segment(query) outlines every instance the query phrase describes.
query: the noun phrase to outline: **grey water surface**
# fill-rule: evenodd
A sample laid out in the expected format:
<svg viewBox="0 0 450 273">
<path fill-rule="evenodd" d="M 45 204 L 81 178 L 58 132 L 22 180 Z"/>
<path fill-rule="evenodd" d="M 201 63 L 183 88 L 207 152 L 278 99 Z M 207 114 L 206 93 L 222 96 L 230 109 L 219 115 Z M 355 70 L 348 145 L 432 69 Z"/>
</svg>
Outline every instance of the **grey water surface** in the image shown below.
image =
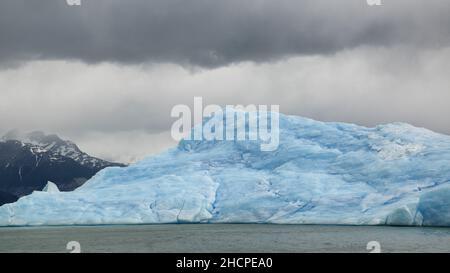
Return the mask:
<svg viewBox="0 0 450 273">
<path fill-rule="evenodd" d="M 286 225 L 252 224 L 175 224 L 171 225 L 139 225 L 105 226 L 29 227 L 10 227 L 0 228 L 0 252 L 71 252 L 66 248 L 69 241 L 75 241 L 79 243 L 81 252 L 186 252 L 192 253 L 199 252 L 369 252 L 366 245 L 372 241 L 378 242 L 381 252 L 450 252 L 450 228 L 367 226 Z"/>
</svg>

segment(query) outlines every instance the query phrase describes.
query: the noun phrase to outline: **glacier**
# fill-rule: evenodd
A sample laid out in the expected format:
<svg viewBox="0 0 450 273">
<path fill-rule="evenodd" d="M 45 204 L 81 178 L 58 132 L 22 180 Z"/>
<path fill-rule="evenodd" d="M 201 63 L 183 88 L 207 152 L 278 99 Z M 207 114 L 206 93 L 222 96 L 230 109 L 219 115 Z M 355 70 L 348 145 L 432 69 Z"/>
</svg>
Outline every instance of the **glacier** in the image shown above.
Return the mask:
<svg viewBox="0 0 450 273">
<path fill-rule="evenodd" d="M 450 137 L 403 123 L 384 124 L 371 128 L 345 123 L 317 121 L 301 117 L 279 114 L 280 133 L 278 149 L 268 152 L 261 151 L 259 141 L 205 141 L 183 140 L 175 147 L 124 168 L 110 167 L 101 171 L 79 188 L 72 192 L 38 191 L 17 201 L 0 207 L 0 226 L 31 225 L 87 225 L 110 224 L 195 223 L 250 223 L 382 225 L 450 226 Z"/>
</svg>

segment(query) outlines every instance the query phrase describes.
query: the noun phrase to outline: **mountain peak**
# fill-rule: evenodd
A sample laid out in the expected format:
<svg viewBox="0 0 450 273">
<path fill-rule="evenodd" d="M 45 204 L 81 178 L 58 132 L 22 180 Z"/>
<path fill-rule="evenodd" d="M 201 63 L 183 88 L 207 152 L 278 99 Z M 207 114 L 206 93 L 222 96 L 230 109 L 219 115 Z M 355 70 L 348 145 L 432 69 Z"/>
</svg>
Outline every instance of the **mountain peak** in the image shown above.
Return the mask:
<svg viewBox="0 0 450 273">
<path fill-rule="evenodd" d="M 110 162 L 97 158 L 91 156 L 81 151 L 76 144 L 70 141 L 64 140 L 55 134 L 47 134 L 41 131 L 35 131 L 28 133 L 24 133 L 18 130 L 12 130 L 5 134 L 0 140 L 0 193 L 0 205 L 13 201 L 36 190 L 40 190 L 46 185 L 54 186 L 46 183 L 53 180 L 55 185 L 62 191 L 69 191 L 73 190 L 82 184 L 100 170 L 106 167 L 115 166 L 123 166 L 125 165 Z"/>
<path fill-rule="evenodd" d="M 17 129 L 13 129 L 15 130 L 11 130 L 4 135 L 1 139 L 2 141 L 14 140 L 26 143 L 34 144 L 39 145 L 45 145 L 53 142 L 57 143 L 61 143 L 66 142 L 57 135 L 55 134 L 46 134 L 42 131 L 33 131 L 28 133 L 24 133 L 24 132 Z"/>
<path fill-rule="evenodd" d="M 63 157 L 68 157 L 83 165 L 91 165 L 94 167 L 103 167 L 108 165 L 111 163 L 91 156 L 81 151 L 75 143 L 71 141 L 61 139 L 57 134 L 47 134 L 41 131 L 33 131 L 28 133 L 24 133 L 21 131 L 16 129 L 8 132 L 0 139 L 3 141 L 18 141 L 22 143 L 22 146 L 26 146 L 36 155 L 46 153 L 50 153 L 53 159 L 57 160 Z"/>
</svg>

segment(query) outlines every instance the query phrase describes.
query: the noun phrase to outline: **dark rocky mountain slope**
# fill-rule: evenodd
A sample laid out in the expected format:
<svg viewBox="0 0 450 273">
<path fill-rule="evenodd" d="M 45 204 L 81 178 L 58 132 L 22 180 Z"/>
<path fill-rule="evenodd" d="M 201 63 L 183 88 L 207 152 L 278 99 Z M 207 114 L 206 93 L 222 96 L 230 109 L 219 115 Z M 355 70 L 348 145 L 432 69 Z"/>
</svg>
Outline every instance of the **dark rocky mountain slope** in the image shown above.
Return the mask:
<svg viewBox="0 0 450 273">
<path fill-rule="evenodd" d="M 90 156 L 79 149 L 75 143 L 63 140 L 56 135 L 47 135 L 41 132 L 34 132 L 24 135 L 13 131 L 6 134 L 0 141 L 0 205 L 16 201 L 20 197 L 29 194 L 35 190 L 42 190 L 49 180 L 54 182 L 61 191 L 71 191 L 82 185 L 86 181 L 103 168 L 113 166 L 126 166 L 118 163 L 113 163 Z"/>
</svg>

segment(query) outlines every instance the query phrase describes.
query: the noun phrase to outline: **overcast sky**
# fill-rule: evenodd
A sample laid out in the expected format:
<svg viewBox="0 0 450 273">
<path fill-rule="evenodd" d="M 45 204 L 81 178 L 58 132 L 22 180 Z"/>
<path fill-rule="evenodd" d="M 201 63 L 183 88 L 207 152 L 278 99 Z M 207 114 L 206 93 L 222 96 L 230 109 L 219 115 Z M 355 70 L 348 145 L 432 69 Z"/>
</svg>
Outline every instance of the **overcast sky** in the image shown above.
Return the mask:
<svg viewBox="0 0 450 273">
<path fill-rule="evenodd" d="M 382 0 L 383 6 L 368 6 L 365 0 L 283 0 L 279 1 L 259 0 L 159 0 L 81 0 L 81 7 L 68 6 L 64 0 L 1 0 L 0 8 L 0 133 L 16 128 L 26 131 L 41 130 L 73 140 L 86 152 L 111 160 L 131 162 L 174 145 L 168 132 L 174 120 L 170 116 L 171 107 L 180 103 L 192 105 L 194 96 L 203 96 L 206 104 L 279 104 L 281 112 L 305 116 L 321 120 L 350 122 L 369 126 L 398 120 L 450 135 L 450 0 Z"/>
</svg>

